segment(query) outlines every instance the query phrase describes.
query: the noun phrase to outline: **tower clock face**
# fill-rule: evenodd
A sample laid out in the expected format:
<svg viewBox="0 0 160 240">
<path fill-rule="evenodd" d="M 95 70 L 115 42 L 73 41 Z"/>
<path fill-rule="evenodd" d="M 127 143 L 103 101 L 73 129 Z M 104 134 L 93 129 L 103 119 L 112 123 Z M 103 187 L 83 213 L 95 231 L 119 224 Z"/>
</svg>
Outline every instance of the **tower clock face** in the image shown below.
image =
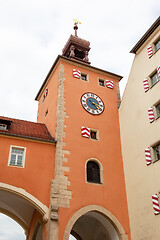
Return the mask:
<svg viewBox="0 0 160 240">
<path fill-rule="evenodd" d="M 81 96 L 81 103 L 84 109 L 91 114 L 96 115 L 97 115 L 101 114 L 104 110 L 104 104 L 100 97 L 93 93 L 89 92 L 85 93 Z"/>
</svg>

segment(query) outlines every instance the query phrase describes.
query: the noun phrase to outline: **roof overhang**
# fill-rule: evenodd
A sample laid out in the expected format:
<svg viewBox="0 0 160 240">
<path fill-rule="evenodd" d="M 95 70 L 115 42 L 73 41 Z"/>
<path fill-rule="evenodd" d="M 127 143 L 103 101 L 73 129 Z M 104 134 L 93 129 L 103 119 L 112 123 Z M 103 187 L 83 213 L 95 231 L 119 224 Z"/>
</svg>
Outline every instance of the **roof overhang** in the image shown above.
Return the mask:
<svg viewBox="0 0 160 240">
<path fill-rule="evenodd" d="M 148 30 L 137 43 L 132 49 L 130 52 L 131 53 L 137 54 L 136 53 L 137 51 L 149 37 L 155 30 L 160 24 L 160 17 L 157 18 L 157 19 Z"/>
</svg>

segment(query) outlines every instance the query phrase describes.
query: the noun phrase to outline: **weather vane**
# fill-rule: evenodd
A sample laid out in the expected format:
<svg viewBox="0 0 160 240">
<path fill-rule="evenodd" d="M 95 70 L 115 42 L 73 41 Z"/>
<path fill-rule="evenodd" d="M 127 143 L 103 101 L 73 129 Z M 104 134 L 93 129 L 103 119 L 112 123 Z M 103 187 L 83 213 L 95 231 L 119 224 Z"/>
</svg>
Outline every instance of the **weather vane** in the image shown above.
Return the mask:
<svg viewBox="0 0 160 240">
<path fill-rule="evenodd" d="M 78 26 L 77 25 L 82 23 L 78 21 L 79 20 L 73 19 L 74 23 L 74 27 L 73 27 L 75 31 L 75 35 L 77 38 L 77 32 Z"/>
</svg>

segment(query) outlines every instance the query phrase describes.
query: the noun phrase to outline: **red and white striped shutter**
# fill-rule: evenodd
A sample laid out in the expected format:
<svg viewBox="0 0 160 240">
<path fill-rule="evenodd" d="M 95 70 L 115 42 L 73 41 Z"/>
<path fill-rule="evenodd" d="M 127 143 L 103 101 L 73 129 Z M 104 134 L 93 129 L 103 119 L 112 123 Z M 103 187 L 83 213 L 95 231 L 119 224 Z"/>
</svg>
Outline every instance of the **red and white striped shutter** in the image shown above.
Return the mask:
<svg viewBox="0 0 160 240">
<path fill-rule="evenodd" d="M 148 148 L 145 149 L 145 153 L 146 163 L 148 165 L 152 163 L 151 155 L 149 146 Z"/>
<path fill-rule="evenodd" d="M 160 64 L 157 68 L 157 71 L 159 78 L 160 81 Z"/>
<path fill-rule="evenodd" d="M 152 194 L 152 200 L 154 212 L 155 216 L 156 215 L 160 213 L 160 210 L 158 198 L 158 194 L 154 194 L 153 196 Z"/>
<path fill-rule="evenodd" d="M 153 50 L 151 44 L 150 47 L 149 45 L 147 49 L 148 55 L 149 58 L 152 57 L 153 53 Z"/>
<path fill-rule="evenodd" d="M 148 79 L 147 78 L 143 80 L 143 84 L 145 92 L 147 92 L 149 90 L 149 86 Z"/>
<path fill-rule="evenodd" d="M 109 80 L 106 80 L 106 87 L 113 89 L 114 86 L 113 81 Z"/>
<path fill-rule="evenodd" d="M 85 127 L 81 127 L 81 134 L 84 138 L 85 137 L 89 138 L 90 136 L 90 128 Z"/>
<path fill-rule="evenodd" d="M 153 109 L 152 107 L 148 109 L 148 114 L 150 123 L 152 123 L 155 119 Z"/>
<path fill-rule="evenodd" d="M 73 76 L 80 79 L 81 75 L 81 72 L 79 70 L 73 69 Z"/>
</svg>

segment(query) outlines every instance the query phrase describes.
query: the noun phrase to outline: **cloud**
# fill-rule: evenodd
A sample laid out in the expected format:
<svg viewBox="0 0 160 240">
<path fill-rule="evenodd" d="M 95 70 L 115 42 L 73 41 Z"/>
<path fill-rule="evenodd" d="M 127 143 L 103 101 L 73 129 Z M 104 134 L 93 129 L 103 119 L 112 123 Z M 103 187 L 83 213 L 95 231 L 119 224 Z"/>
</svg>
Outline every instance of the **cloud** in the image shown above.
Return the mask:
<svg viewBox="0 0 160 240">
<path fill-rule="evenodd" d="M 3 240 L 21 240 L 25 239 L 25 235 L 23 229 L 14 221 L 10 218 L 6 216 L 5 215 L 0 213 L 0 226 L 1 224 L 0 231 L 0 239 Z"/>
</svg>

